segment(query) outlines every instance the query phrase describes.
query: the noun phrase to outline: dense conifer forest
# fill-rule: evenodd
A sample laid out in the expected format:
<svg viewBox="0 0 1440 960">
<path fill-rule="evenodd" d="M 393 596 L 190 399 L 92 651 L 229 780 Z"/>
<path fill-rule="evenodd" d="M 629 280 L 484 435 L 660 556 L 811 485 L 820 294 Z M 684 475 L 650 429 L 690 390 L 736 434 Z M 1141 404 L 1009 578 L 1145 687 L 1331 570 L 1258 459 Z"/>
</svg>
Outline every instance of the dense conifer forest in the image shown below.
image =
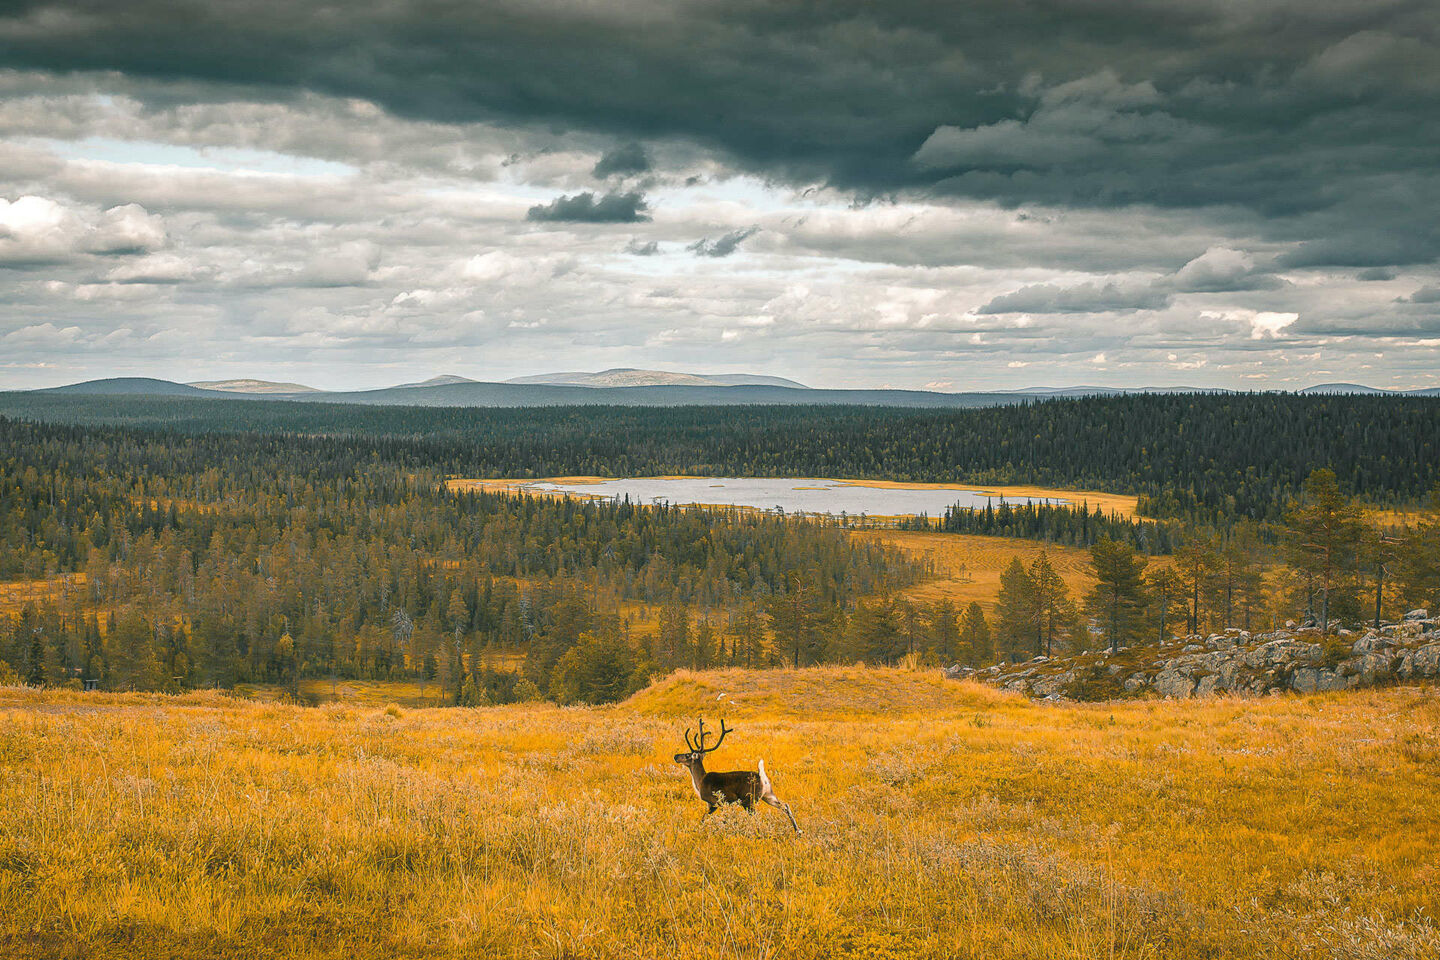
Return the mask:
<svg viewBox="0 0 1440 960">
<path fill-rule="evenodd" d="M 1152 555 L 1169 554 L 1185 540 L 1179 521 L 1133 520 L 1083 504 L 1010 503 L 1003 500 L 975 509 L 957 506 L 949 508 L 936 520 L 923 515 L 901 521 L 900 528 L 915 530 L 939 529 L 946 532 L 1023 538 L 1087 548 L 1103 538 L 1125 543 L 1143 553 Z"/>
<path fill-rule="evenodd" d="M 490 477 L 693 475 L 812 476 L 934 482 L 1029 483 L 1137 494 L 1146 515 L 1222 526 L 1236 517 L 1277 522 L 1312 468 L 1331 467 L 1342 485 L 1376 504 L 1415 502 L 1440 481 L 1440 398 L 1266 394 L 1172 394 L 1050 399 L 1010 406 L 937 412 L 865 407 L 622 408 L 598 407 L 511 409 L 375 407 L 255 400 L 212 400 L 0 394 L 0 415 L 91 425 L 126 425 L 195 434 L 242 431 L 327 438 L 333 458 L 379 457 L 386 462 L 461 476 Z"/>
<path fill-rule="evenodd" d="M 564 702 L 614 700 L 673 667 L 902 660 L 984 663 L 1084 645 L 1296 616 L 1323 623 L 1360 623 L 1385 603 L 1440 603 L 1440 527 L 1435 514 L 1413 530 L 1376 530 L 1356 504 L 1417 506 L 1437 481 L 1440 400 L 1362 397 L 1146 396 L 1044 401 L 1015 407 L 937 413 L 871 408 L 579 409 L 487 410 L 8 395 L 0 422 L 0 580 L 51 584 L 51 595 L 0 616 L 0 679 L 154 690 L 265 683 L 297 689 L 301 677 L 406 679 L 435 684 L 454 703 L 494 702 L 545 696 Z M 661 507 L 450 490 L 445 478 L 673 473 L 833 477 L 1065 485 L 1136 494 L 1144 518 L 1130 519 L 1086 507 L 1009 505 L 946 512 L 940 530 L 1024 538 L 1091 550 L 1098 588 L 1072 595 L 1045 555 L 1005 570 L 991 624 L 980 606 L 902 599 L 928 571 L 896 548 L 848 534 L 834 522 L 720 509 Z M 631 631 L 638 612 L 659 628 Z M 1145 554 L 1175 557 L 1146 568 Z"/>
<path fill-rule="evenodd" d="M 835 525 L 737 511 L 675 508 L 446 490 L 439 476 L 350 443 L 254 434 L 207 436 L 0 422 L 0 578 L 54 579 L 83 573 L 85 582 L 42 610 L 25 610 L 5 631 L 3 657 L 21 678 L 38 683 L 68 678 L 141 688 L 291 681 L 302 675 L 388 676 L 446 673 L 458 691 L 465 665 L 483 663 L 485 649 L 528 650 L 530 681 L 545 690 L 560 659 L 588 632 L 622 637 L 627 600 L 683 611 L 679 623 L 626 672 L 705 663 L 717 655 L 718 641 L 701 650 L 692 641 L 689 618 L 742 619 L 777 597 L 802 596 L 807 613 L 841 608 L 858 596 L 913 583 L 918 569 L 889 548 L 848 538 Z M 726 656 L 756 658 L 731 642 Z"/>
</svg>

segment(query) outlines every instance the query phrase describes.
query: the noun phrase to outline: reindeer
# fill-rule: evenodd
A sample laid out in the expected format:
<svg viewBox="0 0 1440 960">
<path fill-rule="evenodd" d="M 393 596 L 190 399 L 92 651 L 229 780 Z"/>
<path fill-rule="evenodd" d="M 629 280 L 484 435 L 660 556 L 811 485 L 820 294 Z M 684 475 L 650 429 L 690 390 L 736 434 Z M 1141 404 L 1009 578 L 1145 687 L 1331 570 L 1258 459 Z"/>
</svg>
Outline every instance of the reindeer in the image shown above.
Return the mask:
<svg viewBox="0 0 1440 960">
<path fill-rule="evenodd" d="M 699 722 L 698 742 L 692 742 L 689 728 L 684 732 L 688 751 L 674 755 L 675 762 L 688 768 L 696 795 L 708 806 L 705 816 L 713 812 L 723 803 L 739 803 L 747 812 L 754 813 L 754 803 L 759 800 L 783 811 L 789 819 L 797 835 L 801 832 L 789 806 L 775 795 L 761 759 L 757 771 L 705 772 L 703 756 L 719 748 L 726 734 L 731 731 L 722 719 L 719 736 L 714 745 L 708 748 L 704 745 L 708 735 L 702 718 Z"/>
</svg>

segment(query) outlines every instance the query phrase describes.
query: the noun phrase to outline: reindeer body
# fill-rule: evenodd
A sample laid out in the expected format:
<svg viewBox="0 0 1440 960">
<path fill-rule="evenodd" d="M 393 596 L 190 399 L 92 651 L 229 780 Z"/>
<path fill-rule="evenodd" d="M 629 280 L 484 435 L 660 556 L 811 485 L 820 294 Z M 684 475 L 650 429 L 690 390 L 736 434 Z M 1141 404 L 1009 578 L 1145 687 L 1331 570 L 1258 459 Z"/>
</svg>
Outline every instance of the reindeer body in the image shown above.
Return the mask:
<svg viewBox="0 0 1440 960">
<path fill-rule="evenodd" d="M 706 815 L 715 811 L 722 803 L 738 803 L 748 812 L 753 812 L 755 802 L 761 801 L 782 810 L 788 817 L 797 834 L 800 832 L 789 806 L 775 795 L 762 760 L 757 771 L 707 772 L 704 767 L 703 755 L 718 748 L 728 730 L 722 721 L 720 736 L 713 747 L 705 748 L 704 744 L 707 734 L 701 720 L 698 746 L 691 743 L 688 729 L 686 733 L 688 752 L 675 755 L 676 762 L 687 767 L 696 796 L 707 805 Z"/>
</svg>

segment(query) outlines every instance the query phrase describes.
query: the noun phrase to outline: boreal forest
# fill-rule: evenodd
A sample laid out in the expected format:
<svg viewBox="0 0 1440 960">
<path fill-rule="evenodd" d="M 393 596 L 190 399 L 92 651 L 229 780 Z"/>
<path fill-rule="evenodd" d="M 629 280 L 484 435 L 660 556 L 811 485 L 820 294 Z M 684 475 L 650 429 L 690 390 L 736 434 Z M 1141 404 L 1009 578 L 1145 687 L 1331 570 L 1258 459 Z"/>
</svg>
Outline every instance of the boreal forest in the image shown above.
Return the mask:
<svg viewBox="0 0 1440 960">
<path fill-rule="evenodd" d="M 1429 585 L 1425 499 L 1440 477 L 1440 399 L 1180 394 L 1070 399 L 942 412 L 869 408 L 558 408 L 491 410 L 12 394 L 0 401 L 0 581 L 48 584 L 46 591 L 0 612 L 0 670 L 25 681 L 153 690 L 271 684 L 297 691 L 302 678 L 411 678 L 456 704 L 546 698 L 567 702 L 612 700 L 677 667 L 901 661 L 985 663 L 1152 632 L 1249 622 L 1276 611 L 1359 620 L 1388 588 L 1423 600 Z M 866 518 L 787 517 L 752 511 L 581 500 L 451 487 L 448 479 L 588 475 L 786 476 L 1041 484 L 1133 495 L 1134 517 L 1080 504 L 1008 504 L 891 521 L 896 529 L 1032 541 L 1047 553 L 1006 566 L 990 608 L 915 592 L 934 574 L 927 556 L 854 531 Z M 1338 510 L 1396 511 L 1368 554 L 1358 519 L 1352 526 L 1344 574 L 1319 580 L 1298 546 L 1304 504 L 1335 497 Z M 1129 616 L 1106 624 L 1093 592 L 1123 582 Z M 1061 549 L 1091 551 L 1084 589 L 1057 571 Z M 1380 557 L 1385 539 L 1417 545 L 1402 557 Z"/>
</svg>

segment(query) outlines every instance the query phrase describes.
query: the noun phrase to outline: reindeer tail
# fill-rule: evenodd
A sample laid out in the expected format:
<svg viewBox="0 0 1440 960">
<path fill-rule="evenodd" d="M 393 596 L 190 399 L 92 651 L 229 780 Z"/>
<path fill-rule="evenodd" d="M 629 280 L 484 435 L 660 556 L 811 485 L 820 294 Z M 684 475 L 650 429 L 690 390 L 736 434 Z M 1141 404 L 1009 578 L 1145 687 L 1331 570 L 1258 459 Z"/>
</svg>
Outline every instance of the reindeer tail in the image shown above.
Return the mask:
<svg viewBox="0 0 1440 960">
<path fill-rule="evenodd" d="M 766 773 L 763 758 L 758 762 L 758 771 L 761 783 L 763 794 L 769 794 L 772 792 L 772 785 Z"/>
</svg>

